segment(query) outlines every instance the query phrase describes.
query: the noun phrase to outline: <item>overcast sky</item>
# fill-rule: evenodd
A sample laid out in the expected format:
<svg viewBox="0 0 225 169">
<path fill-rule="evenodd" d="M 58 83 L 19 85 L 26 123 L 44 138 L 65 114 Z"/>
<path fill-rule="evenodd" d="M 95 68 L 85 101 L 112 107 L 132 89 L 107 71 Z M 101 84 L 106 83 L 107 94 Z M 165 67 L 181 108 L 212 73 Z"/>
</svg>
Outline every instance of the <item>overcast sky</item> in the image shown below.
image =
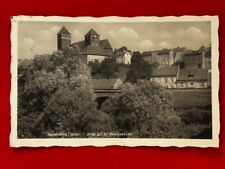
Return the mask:
<svg viewBox="0 0 225 169">
<path fill-rule="evenodd" d="M 55 51 L 57 47 L 56 36 L 61 27 L 64 26 L 69 30 L 72 35 L 72 43 L 77 42 L 84 39 L 84 35 L 92 28 L 98 33 L 100 34 L 100 39 L 109 39 L 110 43 L 113 48 L 118 48 L 124 46 L 133 51 L 137 50 L 142 52 L 143 51 L 153 50 L 165 48 L 184 47 L 192 49 L 197 49 L 203 45 L 209 45 L 211 40 L 210 31 L 210 22 L 177 22 L 137 23 L 67 23 L 43 22 L 34 22 L 22 21 L 24 22 L 19 22 L 18 35 L 19 58 L 30 58 L 37 54 L 50 54 Z"/>
</svg>

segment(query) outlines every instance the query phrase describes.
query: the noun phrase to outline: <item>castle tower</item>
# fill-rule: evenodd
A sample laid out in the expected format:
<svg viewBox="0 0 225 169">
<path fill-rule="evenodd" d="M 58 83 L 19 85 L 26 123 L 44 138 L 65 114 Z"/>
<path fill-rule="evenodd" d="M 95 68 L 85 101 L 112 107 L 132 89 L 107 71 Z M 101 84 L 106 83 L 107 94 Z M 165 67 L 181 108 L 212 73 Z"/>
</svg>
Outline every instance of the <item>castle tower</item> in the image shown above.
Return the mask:
<svg viewBox="0 0 225 169">
<path fill-rule="evenodd" d="M 59 50 L 63 50 L 67 48 L 67 47 L 71 45 L 71 35 L 69 31 L 63 26 L 59 32 L 58 31 L 57 38 L 57 49 Z"/>
<path fill-rule="evenodd" d="M 89 46 L 87 45 L 94 46 L 99 46 L 100 42 L 100 36 L 95 30 L 91 29 L 85 36 L 85 46 Z"/>
</svg>

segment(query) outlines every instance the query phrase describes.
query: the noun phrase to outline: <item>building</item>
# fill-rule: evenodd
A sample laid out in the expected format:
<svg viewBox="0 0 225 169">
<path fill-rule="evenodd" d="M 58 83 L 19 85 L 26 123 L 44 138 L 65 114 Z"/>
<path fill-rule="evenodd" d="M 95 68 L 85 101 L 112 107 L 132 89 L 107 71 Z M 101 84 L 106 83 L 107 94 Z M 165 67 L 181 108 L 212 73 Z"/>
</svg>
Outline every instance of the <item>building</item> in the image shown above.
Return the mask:
<svg viewBox="0 0 225 169">
<path fill-rule="evenodd" d="M 142 53 L 143 60 L 147 61 L 149 63 L 153 63 L 152 55 L 152 51 L 147 51 Z"/>
<path fill-rule="evenodd" d="M 132 52 L 126 49 L 126 48 L 122 48 L 118 50 L 115 50 L 114 55 L 117 63 L 130 64 L 131 64 Z"/>
<path fill-rule="evenodd" d="M 201 51 L 190 51 L 192 52 L 185 53 L 183 58 L 184 64 L 185 69 L 205 69 L 205 52 Z"/>
<path fill-rule="evenodd" d="M 96 95 L 97 108 L 100 109 L 102 105 L 106 99 L 113 95 L 116 95 L 121 93 L 121 87 L 123 83 L 119 78 L 114 78 L 116 79 L 91 79 L 91 82 L 93 86 L 94 90 L 94 91 Z"/>
<path fill-rule="evenodd" d="M 208 86 L 208 73 L 207 69 L 180 69 L 178 77 L 176 83 L 176 87 L 179 88 L 183 89 L 186 88 L 196 88 L 194 89 L 201 88 L 207 88 Z"/>
<path fill-rule="evenodd" d="M 202 45 L 198 51 L 203 52 L 204 52 L 204 56 L 206 57 L 204 57 L 205 67 L 206 69 L 211 70 L 211 46 L 207 47 L 203 46 Z"/>
<path fill-rule="evenodd" d="M 184 47 L 178 47 L 173 49 L 174 55 L 174 63 L 179 62 L 181 62 L 183 59 L 184 53 L 188 50 Z"/>
<path fill-rule="evenodd" d="M 165 66 L 169 65 L 169 66 L 173 64 L 174 62 L 174 54 L 173 50 L 165 49 L 158 51 L 150 51 L 144 52 L 142 53 L 143 59 L 151 63 L 158 62 L 160 66 L 161 65 L 167 65 Z"/>
<path fill-rule="evenodd" d="M 70 47 L 71 41 L 71 35 L 69 31 L 63 26 L 59 32 L 58 31 L 57 38 L 57 49 L 59 50 L 63 50 L 67 48 L 69 45 Z"/>
<path fill-rule="evenodd" d="M 163 67 L 159 69 L 153 69 L 152 71 L 150 80 L 160 84 L 161 85 L 167 88 L 176 88 L 176 81 L 178 77 L 179 71 L 179 67 L 171 66 L 172 67 L 168 66 L 167 67 Z"/>
<path fill-rule="evenodd" d="M 84 40 L 79 42 L 73 43 L 71 45 L 71 35 L 68 30 L 64 27 L 62 27 L 62 28 L 57 35 L 58 49 L 59 50 L 63 50 L 68 47 L 70 46 L 74 47 L 78 47 L 82 55 L 87 58 L 87 62 L 94 62 L 96 61 L 101 62 L 108 57 L 113 57 L 113 51 L 110 42 L 109 43 L 108 39 L 100 40 L 100 36 L 96 31 L 92 29 L 85 35 Z"/>
</svg>

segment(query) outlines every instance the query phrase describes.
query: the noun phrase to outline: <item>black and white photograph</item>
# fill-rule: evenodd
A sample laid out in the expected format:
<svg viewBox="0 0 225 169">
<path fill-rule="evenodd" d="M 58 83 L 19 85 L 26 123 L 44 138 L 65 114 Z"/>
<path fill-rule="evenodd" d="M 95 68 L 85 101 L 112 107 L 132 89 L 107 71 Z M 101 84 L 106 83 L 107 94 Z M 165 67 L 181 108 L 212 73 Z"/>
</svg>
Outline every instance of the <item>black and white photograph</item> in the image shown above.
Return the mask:
<svg viewBox="0 0 225 169">
<path fill-rule="evenodd" d="M 12 24 L 11 39 L 12 52 L 11 67 L 12 78 L 11 95 L 11 130 L 10 143 L 11 147 L 29 146 L 33 147 L 44 146 L 83 146 L 87 145 L 100 146 L 114 145 L 133 146 L 159 146 L 166 147 L 170 146 L 219 147 L 219 103 L 218 99 L 219 79 L 218 62 L 219 58 L 218 45 L 218 16 L 148 17 L 104 17 L 100 18 L 88 17 L 68 17 L 16 16 L 11 19 Z"/>
</svg>

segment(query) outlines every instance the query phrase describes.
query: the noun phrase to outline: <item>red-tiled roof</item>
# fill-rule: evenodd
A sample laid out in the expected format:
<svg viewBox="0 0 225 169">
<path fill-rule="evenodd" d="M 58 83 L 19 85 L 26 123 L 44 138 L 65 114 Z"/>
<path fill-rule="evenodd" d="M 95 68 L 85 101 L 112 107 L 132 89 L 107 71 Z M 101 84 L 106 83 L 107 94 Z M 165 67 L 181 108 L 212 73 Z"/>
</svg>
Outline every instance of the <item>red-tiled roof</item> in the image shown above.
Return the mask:
<svg viewBox="0 0 225 169">
<path fill-rule="evenodd" d="M 208 73 L 207 69 L 180 69 L 177 81 L 207 81 L 208 77 Z"/>
<path fill-rule="evenodd" d="M 152 77 L 166 77 L 177 76 L 178 71 L 178 67 L 174 67 L 176 66 L 172 67 L 168 66 L 166 67 L 158 68 L 157 70 L 157 68 L 152 70 Z"/>
<path fill-rule="evenodd" d="M 60 34 L 64 34 L 71 35 L 69 31 L 63 26 L 59 32 L 57 33 Z"/>
</svg>

